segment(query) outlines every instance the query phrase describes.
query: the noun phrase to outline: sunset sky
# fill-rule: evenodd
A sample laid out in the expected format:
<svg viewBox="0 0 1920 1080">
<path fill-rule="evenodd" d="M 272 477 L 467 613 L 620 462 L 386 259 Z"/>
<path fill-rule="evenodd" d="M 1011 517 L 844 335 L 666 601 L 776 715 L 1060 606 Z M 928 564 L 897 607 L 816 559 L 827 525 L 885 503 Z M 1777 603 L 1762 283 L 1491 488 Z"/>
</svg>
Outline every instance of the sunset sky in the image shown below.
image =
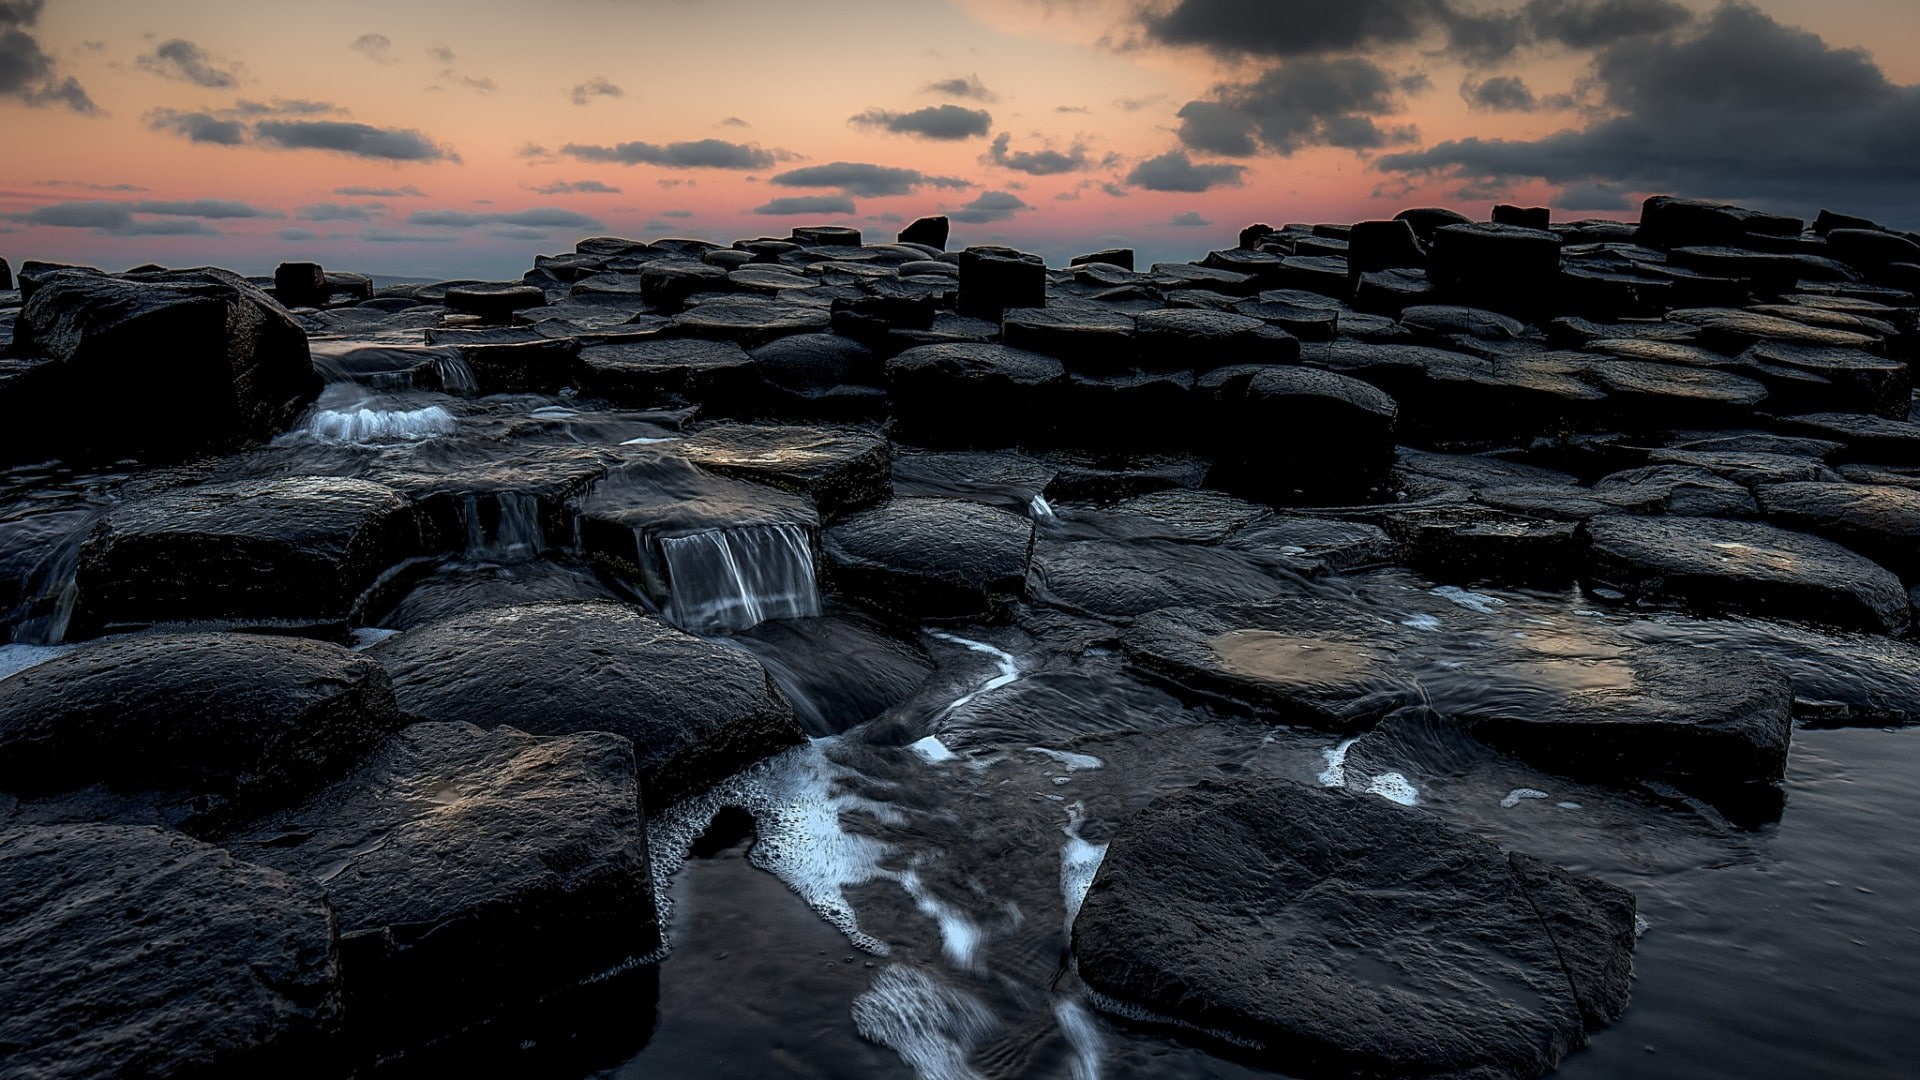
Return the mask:
<svg viewBox="0 0 1920 1080">
<path fill-rule="evenodd" d="M 1630 216 L 1644 194 L 1670 191 L 1810 215 L 1823 205 L 1920 228 L 1920 0 L 764 0 L 327 0 L 0 0 L 0 255 L 107 265 L 212 263 L 261 274 L 285 258 L 389 275 L 517 277 L 536 253 L 568 250 L 581 235 L 783 237 L 795 224 L 846 223 L 886 240 L 914 216 L 943 212 L 955 219 L 953 244 L 1008 242 L 1060 262 L 1076 251 L 1131 244 L 1147 259 L 1193 259 L 1255 221 L 1352 221 L 1439 203 L 1483 217 L 1493 200 L 1553 205 L 1559 217 Z"/>
</svg>

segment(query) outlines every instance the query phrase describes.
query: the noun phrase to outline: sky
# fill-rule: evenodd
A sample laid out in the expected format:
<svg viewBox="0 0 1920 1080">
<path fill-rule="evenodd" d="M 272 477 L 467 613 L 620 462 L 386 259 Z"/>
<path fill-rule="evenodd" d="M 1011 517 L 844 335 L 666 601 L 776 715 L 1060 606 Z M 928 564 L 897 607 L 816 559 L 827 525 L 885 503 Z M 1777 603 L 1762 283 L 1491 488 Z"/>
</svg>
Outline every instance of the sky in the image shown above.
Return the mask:
<svg viewBox="0 0 1920 1080">
<path fill-rule="evenodd" d="M 1552 206 L 1558 219 L 1634 216 L 1645 195 L 1670 192 L 1810 216 L 1823 206 L 1920 229 L 1920 0 L 406 0 L 169 0 L 0 0 L 0 257 L 124 266 L 214 264 L 257 275 L 288 259 L 383 275 L 516 278 L 538 253 L 566 252 L 582 236 L 784 237 L 797 224 L 849 224 L 885 241 L 913 217 L 943 212 L 953 220 L 952 246 L 1006 242 L 1062 263 L 1075 252 L 1132 245 L 1144 261 L 1192 259 L 1232 242 L 1246 223 L 1350 222 L 1438 204 L 1484 218 L 1495 201 Z"/>
</svg>

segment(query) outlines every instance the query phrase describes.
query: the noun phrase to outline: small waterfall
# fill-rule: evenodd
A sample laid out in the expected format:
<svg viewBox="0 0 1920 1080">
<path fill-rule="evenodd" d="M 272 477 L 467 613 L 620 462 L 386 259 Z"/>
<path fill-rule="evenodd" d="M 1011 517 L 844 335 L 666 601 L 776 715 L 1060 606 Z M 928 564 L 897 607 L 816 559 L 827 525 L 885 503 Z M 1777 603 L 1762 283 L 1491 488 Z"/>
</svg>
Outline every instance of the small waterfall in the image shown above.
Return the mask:
<svg viewBox="0 0 1920 1080">
<path fill-rule="evenodd" d="M 324 442 L 357 444 L 388 440 L 416 440 L 449 433 L 455 430 L 456 420 L 451 412 L 439 405 L 407 410 L 381 410 L 364 406 L 355 408 L 335 409 L 317 408 L 313 414 L 306 431 L 315 439 Z"/>
<path fill-rule="evenodd" d="M 515 492 L 501 492 L 487 496 L 469 494 L 463 497 L 460 514 L 467 533 L 467 557 L 492 562 L 522 561 L 538 556 L 545 547 L 538 496 L 529 493 Z M 490 529 L 487 510 L 492 510 Z"/>
<path fill-rule="evenodd" d="M 22 602 L 13 614 L 16 620 L 11 630 L 10 640 L 16 644 L 42 646 L 63 643 L 74 610 L 77 593 L 75 580 L 80 551 L 93 518 L 87 517 L 83 525 L 49 547 L 29 577 Z"/>
<path fill-rule="evenodd" d="M 478 391 L 477 378 L 469 365 L 458 352 L 435 353 L 433 364 L 443 390 L 448 394 L 464 397 L 471 396 Z"/>
<path fill-rule="evenodd" d="M 661 539 L 660 544 L 667 571 L 669 600 L 667 616 L 680 629 L 701 634 L 748 629 L 766 620 L 814 616 L 821 612 L 812 550 L 807 532 L 798 526 L 777 525 L 709 532 Z"/>
</svg>

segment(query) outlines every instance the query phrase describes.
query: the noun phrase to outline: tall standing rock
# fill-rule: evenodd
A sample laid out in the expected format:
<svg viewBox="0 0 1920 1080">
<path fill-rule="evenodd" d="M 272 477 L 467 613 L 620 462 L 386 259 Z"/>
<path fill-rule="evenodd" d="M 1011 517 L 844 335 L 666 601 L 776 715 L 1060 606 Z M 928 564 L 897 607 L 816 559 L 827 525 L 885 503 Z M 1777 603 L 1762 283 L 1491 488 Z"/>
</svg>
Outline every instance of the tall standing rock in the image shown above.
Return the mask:
<svg viewBox="0 0 1920 1080">
<path fill-rule="evenodd" d="M 1007 307 L 1046 307 L 1047 281 L 1045 264 L 1039 257 L 1003 247 L 977 246 L 968 248 L 960 254 L 960 285 L 957 302 L 960 313 L 996 320 Z"/>
<path fill-rule="evenodd" d="M 284 429 L 317 395 L 322 381 L 312 366 L 305 334 L 277 301 L 243 279 L 222 270 L 200 269 L 111 276 L 88 270 L 56 270 L 43 277 L 18 318 L 14 351 L 25 362 L 0 373 L 0 458 L 19 460 L 61 456 L 142 456 L 173 458 L 204 450 L 224 450 L 264 441 Z"/>
<path fill-rule="evenodd" d="M 949 234 L 949 219 L 943 215 L 917 219 L 898 233 L 898 242 L 920 244 L 944 250 Z"/>
</svg>

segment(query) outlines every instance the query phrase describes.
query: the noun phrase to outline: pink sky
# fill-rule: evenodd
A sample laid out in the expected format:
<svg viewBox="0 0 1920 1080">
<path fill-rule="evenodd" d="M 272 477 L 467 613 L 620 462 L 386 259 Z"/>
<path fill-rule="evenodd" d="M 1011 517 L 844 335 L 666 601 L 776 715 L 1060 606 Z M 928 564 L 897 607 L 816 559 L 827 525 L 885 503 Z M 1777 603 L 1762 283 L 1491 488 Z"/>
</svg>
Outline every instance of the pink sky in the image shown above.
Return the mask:
<svg viewBox="0 0 1920 1080">
<path fill-rule="evenodd" d="M 1628 69 L 1633 43 L 1573 44 L 1542 29 L 1493 61 L 1449 46 L 1450 27 L 1311 50 L 1283 24 L 1265 46 L 1242 48 L 1230 34 L 1236 19 L 1266 20 L 1289 3 L 1097 0 L 550 0 L 292 3 L 218 0 L 16 0 L 13 32 L 29 36 L 45 62 L 0 87 L 8 153 L 0 164 L 0 255 L 108 265 L 214 263 L 257 274 L 293 257 L 374 273 L 509 277 L 583 235 L 742 237 L 785 234 L 794 224 L 851 223 L 882 239 L 922 213 L 956 213 L 953 244 L 1006 241 L 1062 262 L 1073 251 L 1127 243 L 1149 258 L 1191 258 L 1231 242 L 1248 221 L 1352 221 L 1434 203 L 1482 215 L 1493 197 L 1566 207 L 1565 216 L 1615 215 L 1652 190 L 1751 200 L 1810 214 L 1827 194 L 1820 170 L 1738 192 L 1745 179 L 1798 168 L 1755 136 L 1751 162 L 1724 175 L 1680 156 L 1587 179 L 1434 171 L 1452 141 L 1502 139 L 1544 151 L 1547 137 L 1635 121 L 1634 87 L 1671 87 L 1672 75 Z M 1907 0 L 1759 0 L 1743 23 L 1706 2 L 1684 1 L 1696 17 L 1645 40 L 1654 51 L 1765 39 L 1807 63 L 1878 72 L 1887 89 L 1854 92 L 1893 119 L 1920 115 L 1920 5 Z M 1920 164 L 1909 133 L 1892 163 L 1831 149 L 1833 189 L 1868 201 Z M 1224 100 L 1267 124 L 1242 151 L 1182 127 L 1183 106 Z M 1359 105 L 1326 105 L 1303 77 L 1315 62 L 1329 71 L 1381 71 L 1392 85 Z M 1690 108 L 1725 107 L 1730 140 L 1744 125 L 1791 142 L 1800 129 L 1769 123 L 1762 86 Z M 794 187 L 789 173 L 841 162 L 911 171 L 888 181 Z M 1465 99 L 1493 79 L 1519 80 L 1532 107 L 1495 109 Z M 1227 36 L 1184 43 L 1164 20 L 1190 13 L 1227 21 Z M 1674 7 L 1683 0 L 1535 0 L 1564 15 L 1607 4 Z M 1458 13 L 1526 15 L 1525 0 L 1457 0 Z M 790 215 L 755 212 L 783 197 L 842 208 Z M 1272 73 L 1288 90 L 1259 104 L 1240 91 Z M 1196 170 L 1170 182 L 1148 164 L 1172 152 Z M 1373 147 L 1338 132 L 1357 116 L 1384 134 Z M 58 93 L 70 77 L 93 108 Z M 1441 147 L 1416 170 L 1402 158 Z M 957 138 L 888 131 L 895 123 Z M 742 167 L 711 167 L 715 153 Z"/>
</svg>

